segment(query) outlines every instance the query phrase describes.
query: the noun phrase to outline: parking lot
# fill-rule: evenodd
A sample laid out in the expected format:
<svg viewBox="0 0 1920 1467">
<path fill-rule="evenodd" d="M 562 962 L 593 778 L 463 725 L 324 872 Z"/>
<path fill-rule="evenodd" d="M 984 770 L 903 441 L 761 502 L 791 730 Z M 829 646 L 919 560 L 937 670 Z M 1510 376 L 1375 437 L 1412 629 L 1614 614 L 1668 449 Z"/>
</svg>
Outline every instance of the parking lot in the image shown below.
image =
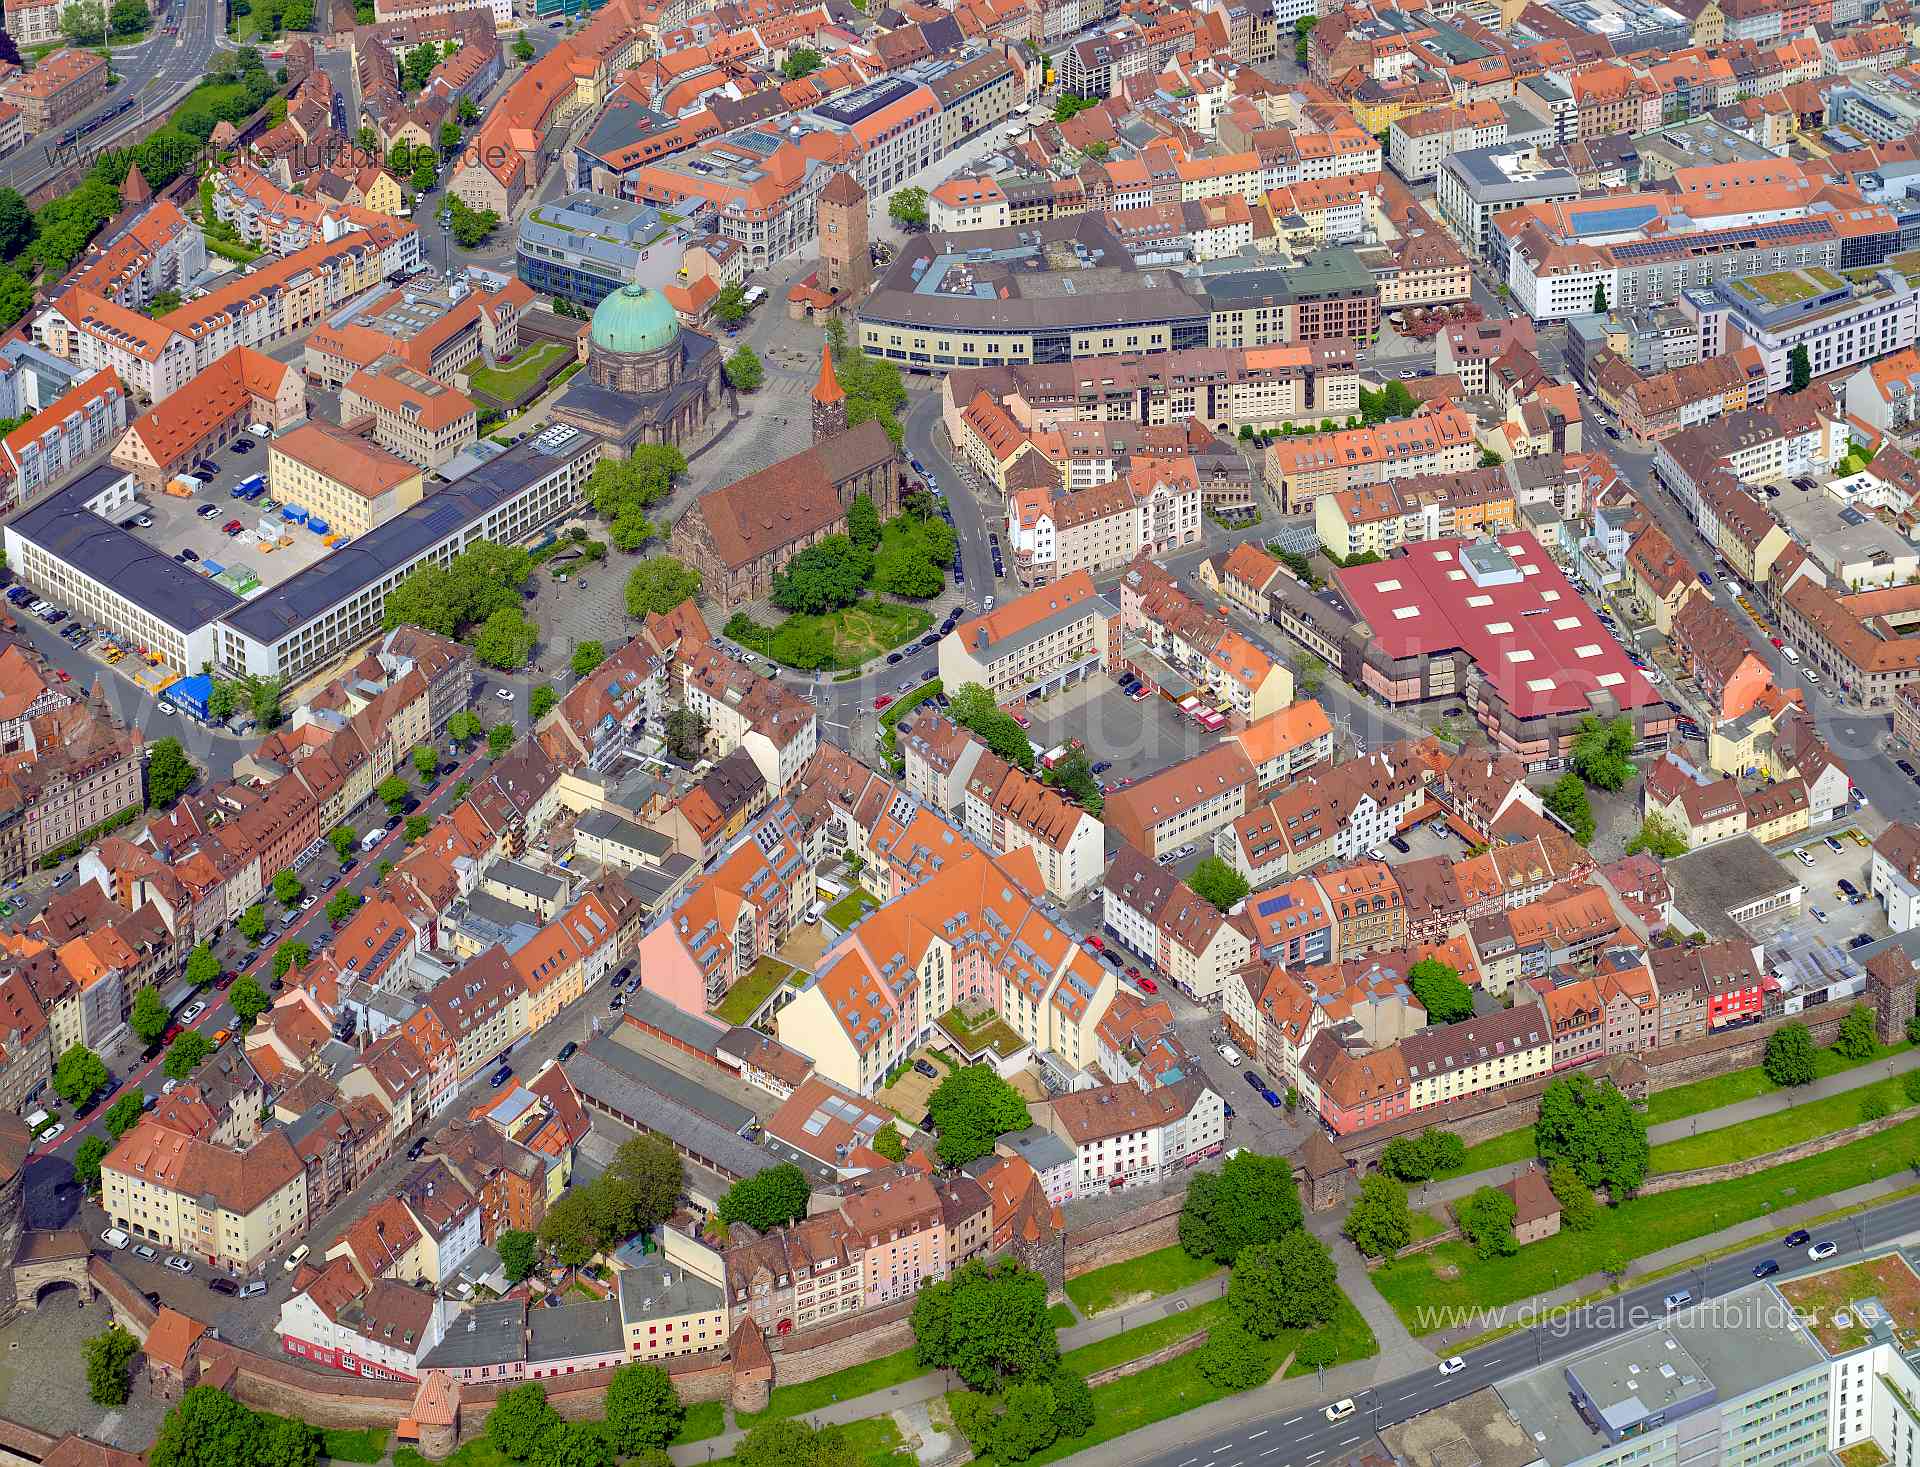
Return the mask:
<svg viewBox="0 0 1920 1467">
<path fill-rule="evenodd" d="M 213 479 L 188 499 L 163 493 L 142 495 L 140 508 L 154 522 L 149 526 L 130 526 L 132 532 L 164 554 L 179 560 L 182 551 L 191 551 L 200 566 L 210 561 L 230 571 L 253 575 L 263 586 L 275 585 L 329 553 L 321 537 L 303 526 L 283 521 L 264 496 L 249 503 L 233 497 L 230 490 L 249 475 L 266 473 L 266 443 L 245 436 L 236 442 L 253 446 L 240 454 L 224 448 L 205 461 L 214 469 Z M 260 543 L 258 527 L 270 520 L 274 533 L 269 547 Z M 242 532 L 227 535 L 222 528 L 237 521 Z"/>
<path fill-rule="evenodd" d="M 1812 835 L 1777 850 L 1788 871 L 1806 884 L 1807 893 L 1802 909 L 1817 922 L 1816 911 L 1825 915 L 1824 935 L 1843 943 L 1862 933 L 1879 938 L 1888 934 L 1884 913 L 1869 892 L 1870 847 L 1859 844 L 1843 829 L 1830 837 L 1840 848 L 1833 851 L 1825 835 Z M 1842 879 L 1849 881 L 1860 895 L 1859 901 L 1850 900 L 1837 886 Z M 1812 861 L 1810 866 L 1797 856 L 1803 850 Z"/>
<path fill-rule="evenodd" d="M 1093 762 L 1109 761 L 1111 767 L 1099 775 L 1103 783 L 1135 782 L 1181 761 L 1218 742 L 1220 735 L 1210 734 L 1177 713 L 1173 706 L 1156 696 L 1135 702 L 1127 697 L 1110 679 L 1100 674 L 1043 701 L 1025 705 L 1029 738 L 1048 749 L 1074 735 L 1082 739 Z"/>
</svg>

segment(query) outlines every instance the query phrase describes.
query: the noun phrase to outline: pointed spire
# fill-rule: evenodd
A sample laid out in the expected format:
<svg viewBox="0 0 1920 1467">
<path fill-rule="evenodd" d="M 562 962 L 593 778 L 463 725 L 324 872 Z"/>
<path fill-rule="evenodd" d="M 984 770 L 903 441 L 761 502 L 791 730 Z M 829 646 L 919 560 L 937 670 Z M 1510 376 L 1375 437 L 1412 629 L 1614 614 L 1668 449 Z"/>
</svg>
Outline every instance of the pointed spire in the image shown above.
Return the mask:
<svg viewBox="0 0 1920 1467">
<path fill-rule="evenodd" d="M 812 393 L 813 402 L 824 404 L 833 404 L 843 402 L 846 396 L 835 375 L 830 347 L 823 344 L 820 374 Z"/>
<path fill-rule="evenodd" d="M 125 204 L 131 206 L 151 201 L 154 193 L 136 162 L 130 167 L 121 189 L 122 198 Z"/>
</svg>

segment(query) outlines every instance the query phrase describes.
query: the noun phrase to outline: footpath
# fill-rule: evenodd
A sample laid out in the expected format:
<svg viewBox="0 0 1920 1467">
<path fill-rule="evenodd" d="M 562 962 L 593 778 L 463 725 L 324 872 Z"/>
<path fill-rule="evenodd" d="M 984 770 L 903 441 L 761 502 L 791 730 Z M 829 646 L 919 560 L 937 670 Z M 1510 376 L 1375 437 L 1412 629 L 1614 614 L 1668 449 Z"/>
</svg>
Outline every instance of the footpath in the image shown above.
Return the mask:
<svg viewBox="0 0 1920 1467">
<path fill-rule="evenodd" d="M 1340 1234 L 1341 1213 L 1310 1214 L 1306 1225 L 1328 1244 L 1338 1265 L 1341 1288 L 1366 1318 L 1380 1345 L 1374 1357 L 1328 1370 L 1323 1378 L 1277 1379 L 1261 1387 L 1161 1421 L 1057 1463 L 1056 1467 L 1122 1467 L 1280 1412 L 1306 1409 L 1427 1368 L 1467 1340 L 1578 1302 L 1605 1289 L 1608 1280 L 1598 1273 L 1485 1313 L 1470 1327 L 1416 1339 L 1373 1287 L 1363 1259 Z M 1702 1258 L 1783 1234 L 1815 1217 L 1870 1207 L 1913 1185 L 1913 1175 L 1904 1169 L 1888 1177 L 1729 1226 L 1635 1259 L 1620 1283 L 1622 1290 Z M 947 1372 L 937 1371 L 798 1415 L 816 1426 L 839 1425 L 900 1411 L 924 1434 L 925 1406 L 952 1388 Z M 1192 1308 L 1225 1293 L 1225 1273 L 1150 1302 L 1083 1320 L 1058 1331 L 1063 1353 Z M 1649 1139 L 1656 1145 L 1784 1111 L 1790 1107 L 1784 1092 L 1776 1092 L 1649 1128 Z M 1792 1091 L 1793 1104 L 1819 1099 L 1920 1068 L 1920 1048 L 1876 1064 L 1843 1071 Z M 726 1430 L 714 1438 L 668 1449 L 676 1467 L 698 1467 L 730 1457 L 745 1434 L 728 1409 Z M 1429 1186 L 1409 1201 L 1418 1208 L 1451 1199 L 1515 1176 L 1526 1163 L 1483 1170 Z M 936 1454 L 921 1453 L 928 1463 L 948 1450 L 942 1438 Z"/>
<path fill-rule="evenodd" d="M 1851 1068 L 1793 1089 L 1772 1092 L 1695 1115 L 1649 1127 L 1649 1142 L 1655 1146 L 1771 1115 L 1785 1113 L 1799 1105 L 1863 1087 L 1883 1079 L 1920 1069 L 1920 1048 L 1914 1048 L 1882 1061 Z M 1462 1198 L 1484 1186 L 1503 1184 L 1531 1166 L 1531 1159 L 1468 1173 L 1410 1190 L 1409 1204 L 1417 1209 Z"/>
</svg>

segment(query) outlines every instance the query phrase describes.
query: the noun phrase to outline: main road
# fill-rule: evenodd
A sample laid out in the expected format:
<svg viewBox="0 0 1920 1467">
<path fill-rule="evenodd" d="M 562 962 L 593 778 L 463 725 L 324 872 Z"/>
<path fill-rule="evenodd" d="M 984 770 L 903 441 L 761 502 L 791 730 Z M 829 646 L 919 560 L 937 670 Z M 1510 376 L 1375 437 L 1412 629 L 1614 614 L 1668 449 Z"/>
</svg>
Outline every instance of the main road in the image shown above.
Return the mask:
<svg viewBox="0 0 1920 1467">
<path fill-rule="evenodd" d="M 131 96 L 138 104 L 109 125 L 86 137 L 81 145 L 87 152 L 97 152 L 144 120 L 166 112 L 202 78 L 224 29 L 224 0 L 182 0 L 177 14 L 178 36 L 160 32 L 136 46 L 114 51 L 111 65 L 121 78 L 98 102 L 61 127 L 60 132 L 112 111 Z M 0 161 L 0 185 L 27 194 L 67 164 L 48 160 L 49 146 L 55 138 L 33 138 Z"/>
<path fill-rule="evenodd" d="M 1446 1404 L 1520 1372 L 1601 1343 L 1666 1316 L 1665 1297 L 1679 1289 L 1691 1290 L 1696 1305 L 1752 1284 L 1755 1265 L 1774 1259 L 1790 1274 L 1802 1257 L 1775 1239 L 1599 1301 L 1550 1315 L 1542 1322 L 1465 1353 L 1463 1367 L 1447 1376 L 1432 1368 L 1384 1382 L 1353 1396 L 1354 1412 L 1332 1421 L 1322 1406 L 1209 1432 L 1136 1457 L 1104 1447 L 1109 1460 L 1126 1461 L 1134 1467 L 1308 1467 L 1361 1445 L 1370 1434 Z M 1910 1197 L 1860 1212 L 1843 1221 L 1813 1230 L 1815 1241 L 1834 1241 L 1842 1251 L 1827 1267 L 1920 1228 L 1920 1197 Z M 1178 1417 L 1163 1424 L 1178 1431 Z"/>
</svg>

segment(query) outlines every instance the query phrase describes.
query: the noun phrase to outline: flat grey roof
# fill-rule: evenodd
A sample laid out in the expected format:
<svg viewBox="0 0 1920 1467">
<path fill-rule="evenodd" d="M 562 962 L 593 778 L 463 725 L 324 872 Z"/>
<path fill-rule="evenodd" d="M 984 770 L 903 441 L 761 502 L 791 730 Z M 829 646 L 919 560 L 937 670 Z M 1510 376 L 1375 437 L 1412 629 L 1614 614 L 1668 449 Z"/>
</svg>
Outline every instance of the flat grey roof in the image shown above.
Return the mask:
<svg viewBox="0 0 1920 1467">
<path fill-rule="evenodd" d="M 552 1307 L 530 1307 L 528 1311 L 528 1341 L 526 1358 L 531 1363 L 624 1352 L 624 1333 L 621 1323 L 617 1298 L 610 1297 L 603 1300 Z"/>
<path fill-rule="evenodd" d="M 245 605 L 242 599 L 84 505 L 127 476 L 124 470 L 102 465 L 36 502 L 8 523 L 24 539 L 116 592 L 180 633 L 190 633 Z M 127 506 L 128 517 L 138 512 L 136 506 Z"/>
<path fill-rule="evenodd" d="M 1768 900 L 1803 884 L 1753 836 L 1744 835 L 1687 853 L 1664 864 L 1674 892 L 1676 909 L 1698 927 L 1716 938 L 1746 934 L 1728 914 Z"/>
<path fill-rule="evenodd" d="M 727 1029 L 690 1013 L 642 988 L 628 997 L 625 1010 L 628 1015 L 701 1053 L 716 1053 L 720 1042 L 727 1035 Z"/>
<path fill-rule="evenodd" d="M 644 1085 L 718 1125 L 735 1132 L 759 1120 L 755 1111 L 723 1094 L 645 1056 L 610 1033 L 594 1040 L 587 1047 L 588 1053 L 638 1084 Z"/>
<path fill-rule="evenodd" d="M 659 1260 L 656 1255 L 650 1255 L 645 1262 L 635 1267 L 621 1270 L 617 1276 L 619 1305 L 622 1319 L 628 1324 L 702 1311 L 722 1309 L 726 1296 L 720 1287 L 677 1266 Z"/>
<path fill-rule="evenodd" d="M 1657 1368 L 1662 1362 L 1689 1361 L 1724 1404 L 1810 1367 L 1825 1369 L 1825 1357 L 1803 1329 L 1791 1322 L 1793 1311 L 1766 1283 L 1753 1283 L 1714 1301 L 1711 1310 L 1696 1306 L 1572 1357 L 1527 1370 L 1495 1385 L 1501 1399 L 1533 1440 L 1537 1455 L 1553 1465 L 1573 1461 L 1607 1447 L 1606 1439 L 1582 1419 L 1570 1403 L 1568 1378 L 1604 1382 L 1610 1374 L 1623 1381 L 1628 1363 L 1642 1367 L 1634 1378 L 1647 1390 L 1649 1375 L 1666 1385 Z M 1682 1399 L 1697 1392 L 1681 1391 Z"/>
<path fill-rule="evenodd" d="M 576 831 L 586 833 L 600 839 L 609 840 L 641 850 L 658 862 L 674 850 L 671 839 L 658 832 L 605 810 L 595 809 L 581 816 L 576 823 Z"/>
<path fill-rule="evenodd" d="M 497 882 L 507 887 L 544 900 L 557 900 L 565 891 L 567 883 L 563 879 L 512 860 L 499 860 L 489 867 L 484 880 Z"/>
<path fill-rule="evenodd" d="M 600 440 L 577 430 L 574 437 L 552 453 L 536 445 L 537 434 L 432 493 L 400 515 L 359 537 L 272 589 L 244 604 L 230 597 L 241 609 L 225 617 L 229 626 L 261 643 L 273 644 L 375 583 L 459 535 L 504 503 L 583 454 L 599 452 Z"/>
<path fill-rule="evenodd" d="M 1076 1154 L 1065 1142 L 1045 1127 L 1034 1125 L 1019 1131 L 1002 1136 L 999 1144 L 1006 1146 L 1037 1171 L 1043 1171 L 1071 1162 Z"/>
<path fill-rule="evenodd" d="M 527 1305 L 522 1299 L 474 1304 L 450 1323 L 440 1343 L 422 1359 L 422 1368 L 454 1368 L 517 1361 L 525 1359 L 525 1324 Z"/>
</svg>

